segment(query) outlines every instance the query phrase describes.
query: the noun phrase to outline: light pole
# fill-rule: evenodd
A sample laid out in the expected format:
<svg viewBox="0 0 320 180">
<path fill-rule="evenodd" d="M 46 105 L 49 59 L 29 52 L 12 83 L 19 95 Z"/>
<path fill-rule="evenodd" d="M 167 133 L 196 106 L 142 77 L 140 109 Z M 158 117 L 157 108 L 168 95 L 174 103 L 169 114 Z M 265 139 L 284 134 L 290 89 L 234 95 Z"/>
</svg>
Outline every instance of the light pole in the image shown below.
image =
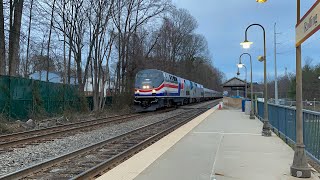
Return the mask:
<svg viewBox="0 0 320 180">
<path fill-rule="evenodd" d="M 248 53 L 245 53 L 241 54 L 239 58 L 239 62 L 238 67 L 241 67 L 241 63 L 244 66 L 242 63 L 241 59 L 243 55 L 248 55 L 250 58 L 250 65 L 251 71 L 250 69 L 251 73 L 250 72 L 251 79 L 250 87 L 251 89 L 251 108 L 250 115 L 250 119 L 255 119 L 254 112 L 253 113 L 254 108 L 253 99 L 253 90 L 252 75 L 252 59 L 250 54 Z"/>
<path fill-rule="evenodd" d="M 271 130 L 268 118 L 268 108 L 267 89 L 267 84 L 266 59 L 266 39 L 265 30 L 263 26 L 259 24 L 252 24 L 248 26 L 245 31 L 245 41 L 239 44 L 243 46 L 243 48 L 248 49 L 252 43 L 253 42 L 248 41 L 247 36 L 247 32 L 249 28 L 253 26 L 257 26 L 261 27 L 263 31 L 264 51 L 264 56 L 259 58 L 259 61 L 263 61 L 264 63 L 264 115 L 263 124 L 262 135 L 268 137 L 272 136 L 271 135 Z"/>
<path fill-rule="evenodd" d="M 247 98 L 247 69 L 245 65 L 241 63 L 241 60 L 239 64 L 237 64 L 239 70 L 240 67 L 240 69 L 244 67 L 245 69 L 245 85 L 246 83 L 245 88 L 245 93 L 244 98 Z"/>
<path fill-rule="evenodd" d="M 296 177 L 303 178 L 307 178 L 311 177 L 311 171 L 309 167 L 308 166 L 306 157 L 305 148 L 303 137 L 303 112 L 302 107 L 303 109 L 302 100 L 302 79 L 301 58 L 301 45 L 297 45 L 299 46 L 296 46 L 296 141 L 294 157 L 292 166 L 290 167 L 291 175 Z M 297 0 L 297 16 L 296 21 L 298 25 L 300 22 L 300 0 Z"/>
<path fill-rule="evenodd" d="M 240 73 L 239 68 L 238 66 L 237 71 L 236 75 L 237 73 L 237 78 L 239 78 Z M 239 90 L 237 88 L 237 97 L 239 97 Z"/>
</svg>

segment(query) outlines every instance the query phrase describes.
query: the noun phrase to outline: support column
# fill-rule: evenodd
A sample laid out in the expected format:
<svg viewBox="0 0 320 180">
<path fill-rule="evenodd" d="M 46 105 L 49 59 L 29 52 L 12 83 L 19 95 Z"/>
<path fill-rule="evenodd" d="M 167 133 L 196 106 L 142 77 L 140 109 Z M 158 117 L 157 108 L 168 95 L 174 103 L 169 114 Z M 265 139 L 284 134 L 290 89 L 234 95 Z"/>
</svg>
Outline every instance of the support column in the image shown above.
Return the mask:
<svg viewBox="0 0 320 180">
<path fill-rule="evenodd" d="M 291 175 L 295 177 L 303 178 L 307 178 L 311 177 L 311 171 L 309 167 L 308 168 L 307 160 L 305 152 L 305 146 L 303 140 L 303 118 L 302 91 L 302 79 L 301 58 L 301 45 L 299 45 L 296 49 L 296 141 L 294 157 L 292 166 L 290 168 Z M 297 0 L 297 24 L 300 20 L 300 0 Z"/>
</svg>

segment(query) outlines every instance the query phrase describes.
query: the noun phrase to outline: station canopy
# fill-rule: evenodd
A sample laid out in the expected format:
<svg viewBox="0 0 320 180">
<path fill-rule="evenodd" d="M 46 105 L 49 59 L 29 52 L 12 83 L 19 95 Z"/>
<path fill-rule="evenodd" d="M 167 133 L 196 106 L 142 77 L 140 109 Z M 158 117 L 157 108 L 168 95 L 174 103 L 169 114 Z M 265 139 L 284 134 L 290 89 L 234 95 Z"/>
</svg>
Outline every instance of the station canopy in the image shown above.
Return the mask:
<svg viewBox="0 0 320 180">
<path fill-rule="evenodd" d="M 247 89 L 249 86 L 250 85 L 243 80 L 236 77 L 234 77 L 228 80 L 224 83 L 222 84 L 224 92 L 226 92 L 225 94 L 228 96 L 241 96 L 245 97 L 245 88 L 247 84 Z"/>
</svg>

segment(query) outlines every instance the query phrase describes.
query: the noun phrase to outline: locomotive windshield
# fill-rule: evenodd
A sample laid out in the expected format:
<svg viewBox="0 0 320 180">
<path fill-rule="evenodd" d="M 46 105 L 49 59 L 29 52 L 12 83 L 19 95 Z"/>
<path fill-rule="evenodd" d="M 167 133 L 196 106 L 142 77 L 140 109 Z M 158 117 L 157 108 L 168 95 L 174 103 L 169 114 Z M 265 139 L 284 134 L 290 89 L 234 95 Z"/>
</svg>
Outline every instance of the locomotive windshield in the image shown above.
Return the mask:
<svg viewBox="0 0 320 180">
<path fill-rule="evenodd" d="M 146 85 L 151 88 L 155 88 L 160 86 L 164 80 L 163 72 L 156 70 L 143 70 L 139 72 L 138 72 L 136 76 L 135 87 L 137 88 L 141 88 Z"/>
</svg>

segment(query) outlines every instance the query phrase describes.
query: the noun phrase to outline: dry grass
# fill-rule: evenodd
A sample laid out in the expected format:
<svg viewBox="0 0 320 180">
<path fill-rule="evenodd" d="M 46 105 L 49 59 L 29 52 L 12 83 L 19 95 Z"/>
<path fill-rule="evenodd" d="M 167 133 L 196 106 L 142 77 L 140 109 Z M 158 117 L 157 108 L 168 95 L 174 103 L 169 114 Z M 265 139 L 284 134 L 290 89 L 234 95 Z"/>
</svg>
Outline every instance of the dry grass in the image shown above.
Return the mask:
<svg viewBox="0 0 320 180">
<path fill-rule="evenodd" d="M 110 106 L 105 107 L 103 111 L 93 112 L 87 111 L 85 110 L 80 112 L 75 110 L 67 110 L 62 113 L 64 114 L 56 114 L 54 117 L 45 115 L 45 113 L 38 113 L 40 114 L 31 118 L 36 123 L 36 127 L 34 128 L 39 128 L 39 124 L 47 122 L 50 122 L 50 126 L 60 125 L 63 124 L 76 122 L 93 119 L 98 118 L 108 117 L 118 115 L 122 115 L 132 113 L 133 111 L 132 107 L 125 103 L 123 103 L 124 101 L 128 99 L 123 97 L 117 100 L 121 100 L 119 101 Z M 30 130 L 30 127 L 26 127 L 25 122 L 18 121 L 6 118 L 0 115 L 0 134 L 5 134 L 24 131 L 26 130 Z M 127 105 L 122 105 L 125 104 Z"/>
<path fill-rule="evenodd" d="M 1 115 L 0 116 L 0 132 L 1 136 L 3 134 L 7 134 L 16 132 L 20 132 L 26 130 L 23 126 L 22 126 L 20 121 L 12 121 L 9 119 Z"/>
</svg>

